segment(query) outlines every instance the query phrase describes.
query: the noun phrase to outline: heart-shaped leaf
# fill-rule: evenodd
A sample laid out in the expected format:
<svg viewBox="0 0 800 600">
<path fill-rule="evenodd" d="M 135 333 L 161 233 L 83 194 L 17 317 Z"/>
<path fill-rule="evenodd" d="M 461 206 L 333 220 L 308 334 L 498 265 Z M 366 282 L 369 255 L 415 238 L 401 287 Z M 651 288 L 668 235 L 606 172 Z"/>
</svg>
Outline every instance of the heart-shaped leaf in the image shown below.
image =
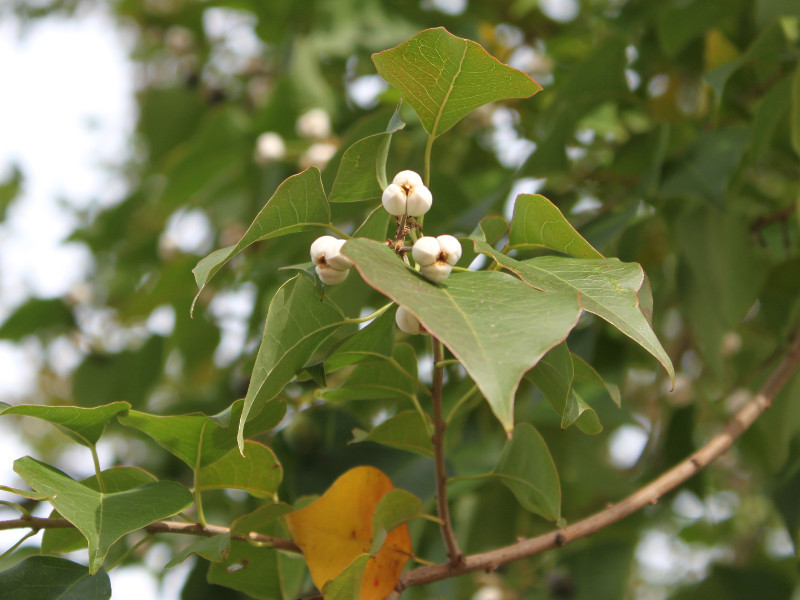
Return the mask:
<svg viewBox="0 0 800 600">
<path fill-rule="evenodd" d="M 523 261 L 518 261 L 498 252 L 483 242 L 475 242 L 477 251 L 490 255 L 500 264 L 520 276 L 525 282 L 538 289 L 546 291 L 572 291 L 580 294 L 582 308 L 604 319 L 640 345 L 659 361 L 674 381 L 674 369 L 671 360 L 662 346 L 640 307 L 639 294 L 645 281 L 644 272 L 638 263 L 624 263 L 615 258 L 588 260 L 565 257 L 545 256 Z"/>
<path fill-rule="evenodd" d="M 509 235 L 509 247 L 514 248 L 547 248 L 579 258 L 604 258 L 601 254 L 588 243 L 574 228 L 555 205 L 542 195 L 522 194 L 516 197 Z"/>
<path fill-rule="evenodd" d="M 256 497 L 265 498 L 275 494 L 282 478 L 282 468 L 271 449 L 259 443 L 246 440 L 244 456 L 236 448 L 232 448 L 227 454 L 218 460 L 199 469 L 196 481 L 196 490 L 219 489 L 242 489 Z"/>
<path fill-rule="evenodd" d="M 394 489 L 390 480 L 384 473 L 372 467 L 355 467 L 339 477 L 322 496 L 304 508 L 285 516 L 292 538 L 303 551 L 314 583 L 321 590 L 329 581 L 336 579 L 355 559 L 371 551 L 373 542 L 373 516 L 382 498 Z M 382 600 L 392 591 L 406 562 L 413 554 L 407 525 L 403 523 L 391 530 L 375 556 L 368 558 L 361 582 L 361 600 Z M 400 508 L 391 503 L 379 514 L 384 523 L 378 525 L 398 523 L 398 512 L 408 512 L 404 496 L 399 499 Z"/>
<path fill-rule="evenodd" d="M 341 251 L 352 260 L 366 282 L 414 314 L 428 331 L 442 341 L 461 363 L 479 388 L 507 432 L 513 430 L 514 395 L 521 378 L 548 350 L 565 339 L 577 322 L 580 311 L 577 293 L 542 293 L 517 279 L 498 272 L 464 272 L 452 274 L 443 285 L 431 283 L 400 260 L 388 247 L 371 241 L 356 239 L 346 243 Z"/>
<path fill-rule="evenodd" d="M 188 489 L 176 482 L 166 481 L 149 483 L 127 491 L 115 493 L 100 493 L 72 479 L 57 469 L 27 456 L 14 462 L 14 469 L 35 491 L 48 494 L 50 503 L 61 515 L 72 523 L 87 538 L 89 549 L 89 571 L 93 574 L 99 570 L 111 545 L 125 535 L 138 530 L 154 522 L 173 515 L 191 506 L 193 499 Z"/>
<path fill-rule="evenodd" d="M 438 137 L 474 109 L 490 102 L 512 98 L 528 98 L 542 89 L 534 80 L 524 73 L 502 63 L 490 55 L 478 43 L 457 37 L 441 27 L 422 31 L 408 41 L 394 48 L 373 54 L 372 59 L 380 76 L 398 90 L 404 100 L 414 108 L 426 131 L 433 137 Z"/>
<path fill-rule="evenodd" d="M 76 442 L 91 448 L 96 444 L 103 432 L 108 422 L 115 416 L 130 409 L 130 404 L 126 402 L 115 402 L 111 404 L 90 408 L 67 406 L 17 405 L 0 411 L 0 415 L 19 415 L 39 418 L 51 422 Z"/>
<path fill-rule="evenodd" d="M 200 261 L 193 271 L 199 290 L 192 304 L 192 310 L 199 295 L 211 279 L 226 263 L 252 243 L 285 235 L 324 225 L 330 222 L 330 210 L 323 187 L 319 170 L 313 167 L 288 178 L 282 183 L 257 215 L 251 225 L 237 244 L 213 252 Z"/>
<path fill-rule="evenodd" d="M 14 566 L 0 573 L 0 596 L 7 600 L 108 600 L 111 596 L 111 584 L 108 575 L 103 568 L 91 575 L 85 566 L 62 558 L 46 556 L 31 556 Z"/>
</svg>

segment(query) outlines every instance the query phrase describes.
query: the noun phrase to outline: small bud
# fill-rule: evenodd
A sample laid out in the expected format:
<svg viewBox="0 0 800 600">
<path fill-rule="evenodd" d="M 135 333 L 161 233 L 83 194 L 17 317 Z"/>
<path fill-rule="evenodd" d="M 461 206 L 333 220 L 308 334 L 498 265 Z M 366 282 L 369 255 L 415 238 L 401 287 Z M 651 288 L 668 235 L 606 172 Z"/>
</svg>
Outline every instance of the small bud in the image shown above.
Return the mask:
<svg viewBox="0 0 800 600">
<path fill-rule="evenodd" d="M 417 318 L 403 306 L 399 306 L 396 313 L 395 318 L 396 323 L 399 329 L 405 333 L 413 335 L 420 334 L 425 332 Z"/>
<path fill-rule="evenodd" d="M 261 165 L 266 165 L 284 158 L 286 150 L 283 138 L 277 132 L 264 132 L 257 138 L 254 156 L 257 163 Z"/>
<path fill-rule="evenodd" d="M 326 255 L 330 253 L 334 243 L 338 240 L 332 236 L 325 235 L 316 239 L 312 244 L 310 248 L 310 255 L 312 262 L 317 265 L 326 262 Z"/>
<path fill-rule="evenodd" d="M 346 241 L 327 235 L 317 238 L 312 244 L 310 250 L 311 261 L 316 265 L 315 270 L 321 281 L 329 285 L 333 285 L 343 282 L 347 277 L 352 264 L 351 260 L 339 252 Z"/>
<path fill-rule="evenodd" d="M 315 108 L 306 112 L 299 117 L 296 123 L 297 134 L 306 139 L 319 140 L 323 139 L 330 135 L 331 129 L 330 119 L 326 111 L 320 108 Z"/>
<path fill-rule="evenodd" d="M 441 261 L 437 261 L 432 264 L 421 267 L 421 271 L 424 277 L 430 281 L 437 283 L 441 282 L 449 276 L 452 270 L 452 266 L 445 262 Z"/>
</svg>

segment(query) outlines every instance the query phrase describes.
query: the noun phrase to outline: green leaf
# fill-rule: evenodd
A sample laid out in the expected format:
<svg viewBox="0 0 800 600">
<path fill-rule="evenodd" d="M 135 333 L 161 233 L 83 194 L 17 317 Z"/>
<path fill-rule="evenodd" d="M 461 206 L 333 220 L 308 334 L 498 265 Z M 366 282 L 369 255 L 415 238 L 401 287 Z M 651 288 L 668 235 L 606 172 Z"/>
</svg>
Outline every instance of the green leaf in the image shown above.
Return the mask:
<svg viewBox="0 0 800 600">
<path fill-rule="evenodd" d="M 376 427 L 369 433 L 358 429 L 354 430 L 354 443 L 369 441 L 395 448 L 412 452 L 428 457 L 434 457 L 434 451 L 430 436 L 420 414 L 415 411 L 403 411 L 388 419 Z"/>
<path fill-rule="evenodd" d="M 157 481 L 156 477 L 144 470 L 136 467 L 114 467 L 100 472 L 106 493 L 113 493 L 126 491 L 148 483 Z M 69 528 L 61 529 L 46 529 L 43 535 L 41 547 L 42 552 L 52 554 L 69 552 L 87 547 L 87 540 L 77 529 Z M 101 491 L 96 476 L 82 479 L 80 483 L 89 487 L 97 492 Z M 62 518 L 58 511 L 54 510 L 50 513 L 50 518 Z"/>
<path fill-rule="evenodd" d="M 370 555 L 364 554 L 355 559 L 336 577 L 328 581 L 323 587 L 323 596 L 325 600 L 360 600 L 363 576 Z"/>
<path fill-rule="evenodd" d="M 454 36 L 442 27 L 423 31 L 410 40 L 394 48 L 373 54 L 372 58 L 378 72 L 384 80 L 400 91 L 401 97 L 414 108 L 427 132 L 437 138 L 474 109 L 490 102 L 512 98 L 526 98 L 543 89 L 527 75 L 500 62 L 489 54 L 477 43 Z"/>
<path fill-rule="evenodd" d="M 512 491 L 519 502 L 528 510 L 553 521 L 559 520 L 561 515 L 561 493 L 558 472 L 546 444 L 540 434 L 531 424 L 523 423 L 517 426 L 512 439 L 506 443 L 498 463 L 492 475 L 496 477 Z"/>
<path fill-rule="evenodd" d="M 547 248 L 579 258 L 604 258 L 574 228 L 555 205 L 542 195 L 521 194 L 516 198 L 509 235 L 509 248 Z"/>
<path fill-rule="evenodd" d="M 317 395 L 328 401 L 333 402 L 349 400 L 361 400 L 404 397 L 410 399 L 415 398 L 418 383 L 417 368 L 417 360 L 413 348 L 407 344 L 397 344 L 393 350 L 393 356 L 389 359 L 366 363 L 358 365 L 350 374 L 344 384 L 339 388 L 327 390 L 318 390 Z"/>
<path fill-rule="evenodd" d="M 19 196 L 22 189 L 23 177 L 22 172 L 16 164 L 11 166 L 12 171 L 8 178 L 0 182 L 0 224 L 4 221 L 7 210 L 13 200 Z"/>
<path fill-rule="evenodd" d="M 640 345 L 660 362 L 672 379 L 674 379 L 674 369 L 670 359 L 652 329 L 640 306 L 639 293 L 645 281 L 643 269 L 636 263 L 623 263 L 616 258 L 587 260 L 562 257 L 545 256 L 523 261 L 517 261 L 504 255 L 482 242 L 475 242 L 477 251 L 491 255 L 499 264 L 517 274 L 526 282 L 536 288 L 545 291 L 571 291 L 579 294 L 582 308 L 604 319 Z"/>
<path fill-rule="evenodd" d="M 421 516 L 422 512 L 421 500 L 412 494 L 402 489 L 394 488 L 383 496 L 375 508 L 372 520 L 372 544 L 369 554 L 374 556 L 383 544 L 387 534 L 400 525 Z"/>
<path fill-rule="evenodd" d="M 193 271 L 199 290 L 192 305 L 192 310 L 199 295 L 214 275 L 230 260 L 255 241 L 270 239 L 330 223 L 330 210 L 322 184 L 319 170 L 313 167 L 288 178 L 282 183 L 258 214 L 239 242 L 233 246 L 215 251 L 200 261 Z"/>
<path fill-rule="evenodd" d="M 282 468 L 272 450 L 262 444 L 247 440 L 244 445 L 245 451 L 243 457 L 236 448 L 231 449 L 227 454 L 218 460 L 201 468 L 197 474 L 197 489 L 201 490 L 214 489 L 243 489 L 255 497 L 264 498 L 269 497 L 275 494 L 282 478 Z"/>
<path fill-rule="evenodd" d="M 346 366 L 364 361 L 391 358 L 394 342 L 393 330 L 394 326 L 394 311 L 389 310 L 371 322 L 365 327 L 343 341 L 324 362 L 325 370 L 331 372 Z"/>
<path fill-rule="evenodd" d="M 136 531 L 154 522 L 173 515 L 191 506 L 193 500 L 190 491 L 176 482 L 166 481 L 149 483 L 127 491 L 115 493 L 100 493 L 72 479 L 57 469 L 28 457 L 14 461 L 14 469 L 34 490 L 50 495 L 49 501 L 58 512 L 76 526 L 87 539 L 89 548 L 89 573 L 96 573 L 100 568 L 111 545 L 126 534 Z"/>
<path fill-rule="evenodd" d="M 104 569 L 99 569 L 95 574 L 90 574 L 85 566 L 62 558 L 45 556 L 31 556 L 14 566 L 0 573 L 0 587 L 2 598 L 8 600 L 105 600 L 111 599 L 111 584 L 108 575 Z"/>
<path fill-rule="evenodd" d="M 792 77 L 791 100 L 791 139 L 792 145 L 796 153 L 800 156 L 800 64 L 799 62 Z"/>
<path fill-rule="evenodd" d="M 385 167 L 388 150 L 392 136 L 395 132 L 404 128 L 405 124 L 396 110 L 385 132 L 369 136 L 358 141 L 346 150 L 339 166 L 329 199 L 332 202 L 350 202 L 376 199 L 381 197 L 383 189 L 387 186 Z"/>
<path fill-rule="evenodd" d="M 237 427 L 230 427 L 231 423 L 238 424 L 244 403 L 244 399 L 235 401 L 228 409 L 217 415 L 209 416 L 198 413 L 194 414 L 167 416 L 154 415 L 132 410 L 117 419 L 121 424 L 134 428 L 146 434 L 167 450 L 193 469 L 206 466 L 222 458 L 232 449 L 236 447 Z M 285 415 L 286 402 L 277 400 L 264 406 L 247 424 L 245 431 L 246 436 L 252 436 L 275 427 Z"/>
<path fill-rule="evenodd" d="M 238 444 L 243 451 L 243 431 L 249 414 L 255 404 L 267 403 L 278 395 L 300 369 L 304 367 L 317 348 L 335 332 L 337 328 L 346 322 L 346 316 L 327 294 L 321 301 L 315 287 L 299 274 L 284 284 L 273 297 L 267 315 L 261 344 L 257 355 L 239 424 Z"/>
<path fill-rule="evenodd" d="M 696 1 L 672 5 L 665 5 L 656 22 L 658 38 L 662 48 L 667 57 L 673 58 L 694 39 L 701 35 L 724 18 L 729 17 L 742 2 L 729 2 L 723 3 Z"/>
<path fill-rule="evenodd" d="M 164 568 L 169 569 L 174 567 L 186 560 L 191 554 L 196 554 L 212 562 L 218 562 L 226 559 L 230 550 L 230 532 L 224 534 L 202 539 L 187 546 L 173 556 Z"/>
<path fill-rule="evenodd" d="M 507 432 L 512 431 L 514 396 L 520 379 L 548 350 L 565 339 L 576 323 L 580 312 L 576 293 L 543 293 L 514 278 L 499 272 L 456 272 L 442 284 L 431 283 L 405 264 L 387 247 L 372 241 L 356 239 L 347 242 L 342 250 L 353 262 L 367 283 L 407 309 L 418 318 L 427 331 L 441 340 L 461 363 L 479 388 Z"/>
<path fill-rule="evenodd" d="M 18 415 L 39 418 L 52 423 L 77 443 L 90 447 L 94 446 L 101 436 L 108 422 L 115 416 L 130 409 L 130 404 L 126 402 L 115 402 L 107 405 L 91 408 L 63 406 L 19 405 L 0 410 L 0 415 Z"/>
<path fill-rule="evenodd" d="M 45 331 L 52 332 L 59 332 L 76 326 L 74 315 L 70 307 L 61 298 L 45 299 L 32 298 L 15 310 L 0 327 L 0 339 L 18 341 L 28 335 L 40 334 Z"/>
<path fill-rule="evenodd" d="M 392 217 L 385 210 L 381 204 L 371 211 L 365 220 L 352 235 L 352 237 L 362 237 L 379 241 L 385 241 L 387 238 L 387 230 Z"/>
<path fill-rule="evenodd" d="M 606 382 L 594 368 L 578 355 L 571 354 L 574 372 L 574 383 L 583 383 L 593 385 L 602 388 L 609 398 L 618 408 L 621 407 L 621 396 L 618 386 Z"/>
</svg>

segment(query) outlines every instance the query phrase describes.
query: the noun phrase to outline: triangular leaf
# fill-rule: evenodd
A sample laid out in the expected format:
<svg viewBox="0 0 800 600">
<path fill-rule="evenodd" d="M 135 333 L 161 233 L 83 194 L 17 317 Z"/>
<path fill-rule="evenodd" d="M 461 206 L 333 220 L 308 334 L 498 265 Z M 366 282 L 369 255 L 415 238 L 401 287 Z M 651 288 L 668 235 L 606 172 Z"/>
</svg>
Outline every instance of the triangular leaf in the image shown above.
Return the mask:
<svg viewBox="0 0 800 600">
<path fill-rule="evenodd" d="M 94 573 L 99 570 L 111 545 L 123 536 L 159 520 L 173 515 L 191 506 L 193 500 L 190 491 L 176 482 L 166 481 L 149 483 L 124 492 L 103 494 L 76 481 L 54 468 L 29 457 L 24 457 L 14 462 L 14 470 L 36 491 L 49 494 L 49 501 L 58 512 L 76 526 L 87 539 L 89 547 L 89 572 Z"/>
<path fill-rule="evenodd" d="M 246 440 L 244 456 L 236 448 L 232 448 L 227 454 L 218 460 L 199 469 L 196 476 L 196 490 L 219 489 L 243 489 L 255 497 L 264 498 L 275 494 L 282 478 L 282 468 L 272 450 L 262 444 Z"/>
<path fill-rule="evenodd" d="M 454 273 L 442 284 L 433 284 L 405 264 L 388 247 L 370 241 L 357 239 L 346 243 L 342 250 L 352 260 L 367 283 L 410 311 L 430 333 L 441 340 L 461 363 L 479 388 L 506 431 L 512 431 L 514 396 L 521 377 L 552 347 L 564 340 L 577 322 L 580 309 L 576 293 L 541 293 L 515 278 L 496 272 L 468 272 Z"/>
<path fill-rule="evenodd" d="M 422 31 L 410 40 L 394 48 L 373 54 L 372 58 L 378 72 L 388 83 L 400 91 L 401 95 L 416 111 L 426 131 L 433 137 L 438 137 L 474 109 L 490 102 L 512 98 L 526 98 L 543 89 L 526 74 L 502 63 L 490 55 L 478 43 L 454 36 L 442 27 Z"/>
<path fill-rule="evenodd" d="M 420 414 L 415 411 L 404 411 L 388 419 L 376 427 L 369 433 L 358 429 L 354 431 L 354 443 L 369 441 L 382 444 L 391 447 L 416 453 L 431 458 L 435 455 L 430 436 Z"/>
<path fill-rule="evenodd" d="M 199 290 L 196 299 L 214 275 L 230 260 L 248 246 L 257 241 L 269 239 L 323 225 L 330 222 L 330 210 L 322 184 L 319 170 L 313 167 L 288 178 L 281 184 L 259 213 L 238 243 L 227 248 L 216 250 L 200 261 L 193 271 Z"/>
<path fill-rule="evenodd" d="M 226 559 L 230 550 L 230 532 L 208 538 L 204 538 L 187 546 L 173 556 L 164 568 L 169 569 L 180 564 L 192 554 L 196 554 L 212 562 L 218 562 Z"/>
</svg>

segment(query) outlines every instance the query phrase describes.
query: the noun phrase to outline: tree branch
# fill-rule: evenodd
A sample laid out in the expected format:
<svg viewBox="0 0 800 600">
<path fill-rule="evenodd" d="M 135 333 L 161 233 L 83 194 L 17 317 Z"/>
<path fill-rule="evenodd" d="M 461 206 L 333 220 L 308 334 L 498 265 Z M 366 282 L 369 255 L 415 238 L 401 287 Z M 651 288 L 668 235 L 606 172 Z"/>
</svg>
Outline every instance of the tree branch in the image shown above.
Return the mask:
<svg viewBox="0 0 800 600">
<path fill-rule="evenodd" d="M 743 407 L 726 425 L 722 431 L 689 457 L 653 481 L 618 503 L 558 531 L 523 540 L 499 549 L 465 557 L 460 565 L 448 563 L 420 567 L 407 572 L 401 576 L 396 589 L 400 591 L 410 586 L 425 584 L 479 570 L 492 570 L 502 565 L 541 553 L 595 533 L 637 511 L 647 505 L 655 503 L 666 493 L 674 489 L 727 451 L 738 437 L 770 406 L 773 399 L 783 388 L 800 365 L 800 332 L 795 337 L 785 357 L 762 387 L 758 394 Z"/>
<path fill-rule="evenodd" d="M 212 525 L 203 526 L 197 523 L 192 523 L 169 521 L 157 521 L 143 528 L 150 534 L 166 533 L 183 534 L 208 537 L 230 533 L 230 528 Z M 0 521 L 0 530 L 6 530 L 24 528 L 29 528 L 33 530 L 46 529 L 73 528 L 74 526 L 70 521 L 60 518 L 22 517 L 14 520 Z M 253 542 L 274 548 L 301 553 L 300 549 L 293 541 L 254 532 L 250 532 L 246 535 L 232 535 L 230 539 L 238 541 Z"/>
<path fill-rule="evenodd" d="M 446 488 L 447 478 L 445 470 L 444 447 L 445 422 L 443 417 L 442 405 L 443 369 L 440 363 L 444 360 L 444 348 L 441 342 L 434 336 L 433 340 L 433 358 L 434 364 L 432 392 L 433 418 L 434 432 L 432 440 L 434 448 L 434 458 L 436 485 L 437 511 L 441 524 L 440 528 L 446 547 L 450 566 L 456 566 L 462 564 L 464 559 L 453 532 L 448 505 Z"/>
</svg>

